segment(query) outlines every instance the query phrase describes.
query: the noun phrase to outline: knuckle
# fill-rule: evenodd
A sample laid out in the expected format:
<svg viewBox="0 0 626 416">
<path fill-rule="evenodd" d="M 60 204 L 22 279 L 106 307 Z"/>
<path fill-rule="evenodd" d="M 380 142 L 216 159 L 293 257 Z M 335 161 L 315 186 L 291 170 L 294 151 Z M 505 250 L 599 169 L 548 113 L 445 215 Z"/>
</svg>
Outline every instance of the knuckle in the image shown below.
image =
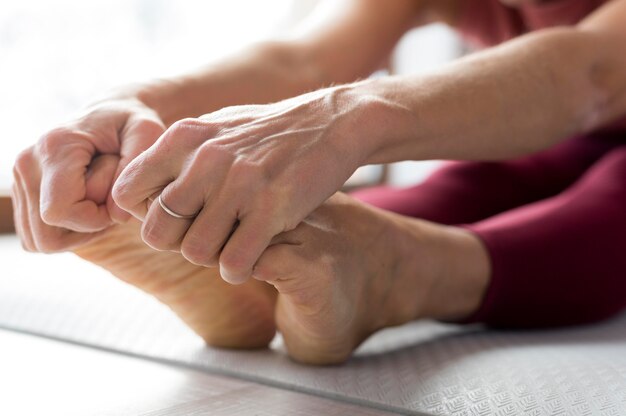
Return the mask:
<svg viewBox="0 0 626 416">
<path fill-rule="evenodd" d="M 55 152 L 67 142 L 67 136 L 74 133 L 68 128 L 66 127 L 58 127 L 44 134 L 40 139 L 38 143 L 38 147 L 42 154 L 50 154 Z"/>
<path fill-rule="evenodd" d="M 14 164 L 13 171 L 14 177 L 18 177 L 21 173 L 26 171 L 32 168 L 33 162 L 33 148 L 32 146 L 20 152 L 17 157 Z"/>
<path fill-rule="evenodd" d="M 143 241 L 147 244 L 153 248 L 158 249 L 168 249 L 168 244 L 164 227 L 157 221 L 151 220 L 147 220 L 144 224 L 141 231 L 141 236 Z"/>
<path fill-rule="evenodd" d="M 163 137 L 164 141 L 179 140 L 181 136 L 184 137 L 191 135 L 196 136 L 200 132 L 204 132 L 207 123 L 195 118 L 184 118 L 173 123 L 168 129 L 166 133 Z"/>
<path fill-rule="evenodd" d="M 233 156 L 227 148 L 219 145 L 214 142 L 209 141 L 206 142 L 198 148 L 194 157 L 192 165 L 200 167 L 207 167 L 213 169 L 220 166 L 233 163 Z"/>
<path fill-rule="evenodd" d="M 152 151 L 156 154 L 170 154 L 170 152 L 175 151 L 182 139 L 190 133 L 191 129 L 187 119 L 183 119 L 174 123 L 161 135 Z"/>
<path fill-rule="evenodd" d="M 115 183 L 111 189 L 111 197 L 116 204 L 121 208 L 129 208 L 126 197 L 126 192 L 125 187 L 122 182 L 118 179 Z"/>
<path fill-rule="evenodd" d="M 181 245 L 181 253 L 187 260 L 196 265 L 211 266 L 215 265 L 214 262 L 214 257 L 209 251 L 206 244 L 202 241 L 196 238 L 185 238 Z"/>
<path fill-rule="evenodd" d="M 127 203 L 125 197 L 126 191 L 125 193 L 124 187 L 119 180 L 112 186 L 111 192 L 111 196 L 114 202 L 121 208 L 128 208 Z"/>
<path fill-rule="evenodd" d="M 196 118 L 184 118 L 182 119 L 177 121 L 172 124 L 169 129 L 170 131 L 175 132 L 179 131 L 183 132 L 187 131 L 191 128 L 194 128 L 199 124 Z"/>
<path fill-rule="evenodd" d="M 57 207 L 53 201 L 48 201 L 43 204 L 40 208 L 40 215 L 42 220 L 45 224 L 53 226 L 58 225 L 65 219 L 65 215 L 63 211 Z"/>
<path fill-rule="evenodd" d="M 132 205 L 133 201 L 133 195 L 132 184 L 129 179 L 129 178 L 133 176 L 132 172 L 133 168 L 124 172 L 117 180 L 113 185 L 111 191 L 111 195 L 114 202 L 121 208 L 126 209 L 130 209 L 134 207 Z"/>
</svg>

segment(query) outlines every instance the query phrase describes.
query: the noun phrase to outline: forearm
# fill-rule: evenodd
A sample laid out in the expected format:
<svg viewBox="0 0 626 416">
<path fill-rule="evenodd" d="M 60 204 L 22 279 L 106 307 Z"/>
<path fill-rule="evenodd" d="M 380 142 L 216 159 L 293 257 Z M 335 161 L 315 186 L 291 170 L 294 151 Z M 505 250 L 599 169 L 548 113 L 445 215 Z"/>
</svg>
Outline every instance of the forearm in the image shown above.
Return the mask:
<svg viewBox="0 0 626 416">
<path fill-rule="evenodd" d="M 462 60 L 430 76 L 395 77 L 358 84 L 354 89 L 359 96 L 374 97 L 376 114 L 370 114 L 368 118 L 376 121 L 373 137 L 369 143 L 369 156 L 365 163 L 376 163 L 410 159 L 502 159 L 537 151 L 570 136 L 600 127 L 626 112 L 625 88 L 626 84 L 626 59 L 616 54 L 610 39 L 573 29 L 562 28 L 535 34 Z"/>
<path fill-rule="evenodd" d="M 167 125 L 185 117 L 196 117 L 232 105 L 268 103 L 303 93 L 323 86 L 327 81 L 304 54 L 298 50 L 297 45 L 284 42 L 266 42 L 242 51 L 235 55 L 212 64 L 194 72 L 168 79 L 154 80 L 125 90 L 124 94 L 133 96 L 155 110 Z"/>
<path fill-rule="evenodd" d="M 230 105 L 268 103 L 291 97 L 332 84 L 348 83 L 367 76 L 379 67 L 402 35 L 415 23 L 415 19 L 419 17 L 426 21 L 426 15 L 441 8 L 442 2 L 399 0 L 392 2 L 380 2 L 376 0 L 330 0 L 312 13 L 291 36 L 281 41 L 269 41 L 255 45 L 241 52 L 193 73 L 172 79 L 149 83 L 134 92 L 142 102 L 155 109 L 167 124 L 186 117 L 199 116 Z"/>
</svg>

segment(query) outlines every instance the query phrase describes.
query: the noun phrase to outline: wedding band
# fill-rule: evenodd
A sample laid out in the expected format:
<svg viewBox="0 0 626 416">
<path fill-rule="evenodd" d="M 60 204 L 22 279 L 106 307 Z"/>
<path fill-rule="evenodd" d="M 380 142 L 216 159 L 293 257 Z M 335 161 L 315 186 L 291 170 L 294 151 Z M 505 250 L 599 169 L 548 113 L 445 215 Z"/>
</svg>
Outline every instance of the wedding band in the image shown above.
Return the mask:
<svg viewBox="0 0 626 416">
<path fill-rule="evenodd" d="M 159 195 L 157 199 L 158 202 L 161 207 L 166 213 L 175 218 L 182 219 L 192 219 L 196 217 L 196 215 L 182 215 L 177 213 L 166 206 L 162 199 L 161 195 Z"/>
</svg>

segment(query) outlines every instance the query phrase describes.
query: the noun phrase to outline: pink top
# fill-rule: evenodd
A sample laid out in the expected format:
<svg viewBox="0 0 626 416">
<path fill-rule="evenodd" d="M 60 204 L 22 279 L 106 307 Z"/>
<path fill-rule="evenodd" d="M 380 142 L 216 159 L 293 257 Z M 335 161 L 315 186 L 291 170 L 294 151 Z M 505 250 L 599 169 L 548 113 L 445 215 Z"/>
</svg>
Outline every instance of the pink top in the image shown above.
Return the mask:
<svg viewBox="0 0 626 416">
<path fill-rule="evenodd" d="M 552 0 L 540 2 L 528 0 L 515 7 L 506 6 L 500 0 L 463 0 L 458 29 L 465 38 L 476 46 L 492 46 L 531 31 L 556 26 L 576 24 L 608 0 Z"/>
</svg>

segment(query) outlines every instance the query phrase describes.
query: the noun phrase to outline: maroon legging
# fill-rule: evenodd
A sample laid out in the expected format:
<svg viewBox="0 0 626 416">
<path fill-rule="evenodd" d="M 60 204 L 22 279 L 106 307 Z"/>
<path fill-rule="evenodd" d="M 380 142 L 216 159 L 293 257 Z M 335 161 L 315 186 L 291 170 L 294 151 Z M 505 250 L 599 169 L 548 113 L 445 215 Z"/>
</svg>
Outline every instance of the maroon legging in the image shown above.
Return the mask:
<svg viewBox="0 0 626 416">
<path fill-rule="evenodd" d="M 626 132 L 597 134 L 571 139 L 543 152 L 515 160 L 502 162 L 450 162 L 431 175 L 423 184 L 403 189 L 380 187 L 356 191 L 353 196 L 378 207 L 404 215 L 442 223 L 462 225 L 479 236 L 487 248 L 492 264 L 492 281 L 481 306 L 466 322 L 480 322 L 499 327 L 536 327 L 588 323 L 612 316 L 626 307 Z"/>
</svg>

